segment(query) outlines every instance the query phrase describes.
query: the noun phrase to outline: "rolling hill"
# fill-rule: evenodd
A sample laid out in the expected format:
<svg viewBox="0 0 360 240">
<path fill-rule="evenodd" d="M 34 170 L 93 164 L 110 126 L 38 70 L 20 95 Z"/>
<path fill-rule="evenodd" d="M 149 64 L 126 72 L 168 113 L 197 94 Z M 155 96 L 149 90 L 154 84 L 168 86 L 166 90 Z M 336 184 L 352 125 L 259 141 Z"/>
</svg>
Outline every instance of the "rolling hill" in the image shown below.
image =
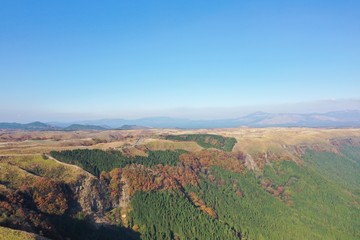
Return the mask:
<svg viewBox="0 0 360 240">
<path fill-rule="evenodd" d="M 102 141 L 96 145 L 62 148 L 50 145 L 47 139 L 37 141 L 32 154 L 0 154 L 0 226 L 0 230 L 9 235 L 37 234 L 52 239 L 255 239 L 360 239 L 360 131 L 356 129 L 295 129 L 277 128 L 265 129 L 243 128 L 226 130 L 222 129 L 190 131 L 186 130 L 139 130 L 121 131 L 142 140 L 134 141 L 133 137 L 117 140 L 106 147 Z M 113 135 L 114 131 L 90 132 L 86 134 L 99 138 Z M 73 138 L 78 135 L 70 132 L 62 133 Z M 25 140 L 23 148 L 30 148 Z M 21 144 L 14 149 L 21 151 Z M 116 141 L 122 144 L 114 148 Z M 49 150 L 43 151 L 42 144 Z"/>
</svg>

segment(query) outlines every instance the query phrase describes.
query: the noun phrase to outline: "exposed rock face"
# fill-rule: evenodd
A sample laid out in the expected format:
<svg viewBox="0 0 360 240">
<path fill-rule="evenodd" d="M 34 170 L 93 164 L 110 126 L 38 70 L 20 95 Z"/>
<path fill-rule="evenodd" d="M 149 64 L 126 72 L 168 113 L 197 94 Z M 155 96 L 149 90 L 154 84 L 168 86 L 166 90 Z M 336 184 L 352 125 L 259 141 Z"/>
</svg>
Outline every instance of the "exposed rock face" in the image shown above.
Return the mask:
<svg viewBox="0 0 360 240">
<path fill-rule="evenodd" d="M 129 208 L 130 198 L 129 189 L 129 185 L 126 178 L 122 176 L 121 181 L 123 183 L 122 187 L 121 196 L 119 203 L 120 210 L 121 216 L 121 220 L 123 225 L 127 227 L 128 225 L 128 220 L 127 215 L 130 209 Z"/>
<path fill-rule="evenodd" d="M 112 208 L 112 204 L 109 197 L 108 187 L 97 178 L 89 174 L 85 175 L 80 178 L 75 185 L 71 186 L 77 201 L 81 207 L 81 211 L 87 215 L 93 220 L 95 224 L 106 224 L 107 221 L 104 213 Z"/>
<path fill-rule="evenodd" d="M 250 170 L 254 171 L 258 171 L 259 169 L 256 163 L 250 154 L 246 154 L 245 162 L 245 166 Z"/>
<path fill-rule="evenodd" d="M 86 214 L 93 222 L 97 226 L 110 224 L 111 221 L 107 218 L 106 213 L 116 208 L 120 208 L 120 217 L 122 225 L 127 226 L 128 224 L 127 216 L 129 209 L 130 198 L 129 191 L 129 185 L 126 178 L 122 176 L 119 186 L 121 189 L 121 193 L 119 197 L 113 198 L 110 197 L 109 187 L 106 182 L 101 181 L 97 178 L 91 174 L 87 174 L 81 176 L 77 182 L 71 186 L 75 199 L 79 205 L 80 209 L 79 210 Z"/>
</svg>

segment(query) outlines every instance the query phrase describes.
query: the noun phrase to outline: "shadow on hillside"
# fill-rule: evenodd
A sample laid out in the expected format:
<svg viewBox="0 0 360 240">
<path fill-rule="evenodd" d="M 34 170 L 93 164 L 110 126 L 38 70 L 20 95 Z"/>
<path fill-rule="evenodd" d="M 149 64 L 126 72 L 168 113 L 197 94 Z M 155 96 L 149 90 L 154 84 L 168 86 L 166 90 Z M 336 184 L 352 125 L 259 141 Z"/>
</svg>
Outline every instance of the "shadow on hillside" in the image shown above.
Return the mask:
<svg viewBox="0 0 360 240">
<path fill-rule="evenodd" d="M 92 224 L 85 220 L 80 220 L 72 218 L 65 216 L 50 216 L 50 220 L 55 228 L 50 235 L 46 234 L 53 239 L 61 239 L 84 240 L 100 240 L 123 239 L 136 240 L 140 239 L 140 234 L 124 227 L 111 225 L 107 226 L 102 226 L 96 229 Z M 56 232 L 56 235 L 53 233 Z"/>
</svg>

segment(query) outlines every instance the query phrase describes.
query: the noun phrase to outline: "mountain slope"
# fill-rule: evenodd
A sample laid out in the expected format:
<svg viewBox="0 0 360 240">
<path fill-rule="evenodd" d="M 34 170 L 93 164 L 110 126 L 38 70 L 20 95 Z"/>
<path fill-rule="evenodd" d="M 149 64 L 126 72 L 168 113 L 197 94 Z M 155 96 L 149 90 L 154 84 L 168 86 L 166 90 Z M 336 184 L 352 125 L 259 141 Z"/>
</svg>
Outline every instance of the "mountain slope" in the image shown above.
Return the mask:
<svg viewBox="0 0 360 240">
<path fill-rule="evenodd" d="M 150 142 L 145 139 L 134 145 L 126 144 L 117 149 L 71 149 L 52 152 L 48 155 L 24 156 L 0 156 L 0 217 L 0 225 L 43 234 L 48 237 L 58 239 L 248 239 L 360 239 L 360 132 L 355 129 L 253 129 L 219 130 L 182 131 L 178 130 L 149 132 Z M 163 150 L 150 150 L 147 146 L 155 141 L 174 143 L 163 145 Z M 166 146 L 180 146 L 186 142 L 199 147 L 182 150 L 166 149 Z M 147 138 L 147 134 L 139 130 L 141 138 Z"/>
</svg>

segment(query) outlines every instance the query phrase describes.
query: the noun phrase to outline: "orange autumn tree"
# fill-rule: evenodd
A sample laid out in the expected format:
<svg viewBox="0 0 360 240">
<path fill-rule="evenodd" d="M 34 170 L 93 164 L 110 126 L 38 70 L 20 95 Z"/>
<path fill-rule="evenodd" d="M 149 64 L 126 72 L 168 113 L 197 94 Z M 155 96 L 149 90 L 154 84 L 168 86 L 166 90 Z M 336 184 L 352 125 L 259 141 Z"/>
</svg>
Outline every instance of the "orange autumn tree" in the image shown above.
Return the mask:
<svg viewBox="0 0 360 240">
<path fill-rule="evenodd" d="M 37 208 L 42 212 L 49 214 L 58 215 L 62 215 L 68 208 L 68 203 L 66 195 L 64 192 L 62 184 L 49 179 L 40 178 L 31 186 L 30 191 L 32 193 L 32 197 Z"/>
</svg>

